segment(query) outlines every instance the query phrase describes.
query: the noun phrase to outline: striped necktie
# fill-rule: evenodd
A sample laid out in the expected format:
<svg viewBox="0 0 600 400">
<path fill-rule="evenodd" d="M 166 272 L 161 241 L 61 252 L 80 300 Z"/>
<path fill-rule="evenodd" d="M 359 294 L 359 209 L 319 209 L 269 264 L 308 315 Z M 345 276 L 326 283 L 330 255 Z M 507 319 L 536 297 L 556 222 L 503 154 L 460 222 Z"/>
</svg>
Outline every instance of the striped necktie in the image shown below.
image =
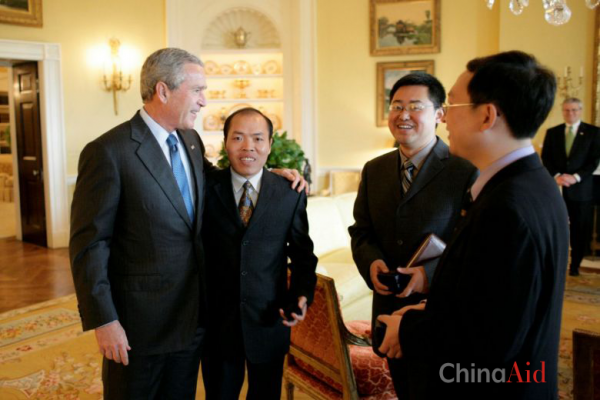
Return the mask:
<svg viewBox="0 0 600 400">
<path fill-rule="evenodd" d="M 403 163 L 402 184 L 403 194 L 407 193 L 412 183 L 413 179 L 413 174 L 415 167 L 411 160 L 407 160 Z"/>
<path fill-rule="evenodd" d="M 572 125 L 568 127 L 565 143 L 566 143 L 566 154 L 569 155 L 573 145 L 575 137 L 576 136 L 574 130 L 573 132 L 573 127 Z"/>
<path fill-rule="evenodd" d="M 252 215 L 254 208 L 251 198 L 249 194 L 250 190 L 252 190 L 252 186 L 250 182 L 246 181 L 243 185 L 243 191 L 238 207 L 240 217 L 242 222 L 245 227 L 247 227 L 250 219 Z"/>
<path fill-rule="evenodd" d="M 170 152 L 172 170 L 183 199 L 190 221 L 194 222 L 194 208 L 190 192 L 188 179 L 182 162 L 178 147 L 178 141 L 174 134 L 169 134 L 167 142 Z"/>
</svg>

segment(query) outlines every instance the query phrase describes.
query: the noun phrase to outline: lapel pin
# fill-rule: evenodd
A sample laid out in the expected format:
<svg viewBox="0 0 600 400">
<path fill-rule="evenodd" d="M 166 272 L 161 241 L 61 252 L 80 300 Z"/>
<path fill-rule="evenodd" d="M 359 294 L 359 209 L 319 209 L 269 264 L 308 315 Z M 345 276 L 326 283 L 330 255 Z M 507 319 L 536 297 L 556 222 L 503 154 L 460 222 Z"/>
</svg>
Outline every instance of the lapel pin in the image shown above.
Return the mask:
<svg viewBox="0 0 600 400">
<path fill-rule="evenodd" d="M 191 149 L 194 150 L 195 149 L 195 145 L 191 145 Z"/>
</svg>

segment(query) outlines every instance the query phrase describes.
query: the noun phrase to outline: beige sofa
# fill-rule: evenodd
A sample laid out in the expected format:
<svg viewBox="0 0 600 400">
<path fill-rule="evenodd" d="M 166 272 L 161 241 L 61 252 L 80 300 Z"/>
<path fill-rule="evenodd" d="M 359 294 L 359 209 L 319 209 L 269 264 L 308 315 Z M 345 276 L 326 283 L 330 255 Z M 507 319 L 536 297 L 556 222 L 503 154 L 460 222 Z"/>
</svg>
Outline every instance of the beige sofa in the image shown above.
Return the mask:
<svg viewBox="0 0 600 400">
<path fill-rule="evenodd" d="M 343 316 L 345 321 L 358 320 L 370 320 L 371 314 L 372 291 L 368 288 L 353 261 L 350 246 L 350 237 L 348 233 L 348 227 L 354 223 L 352 212 L 356 196 L 356 192 L 329 197 L 309 197 L 307 210 L 309 222 L 309 232 L 315 246 L 315 253 L 319 258 L 317 272 L 333 278 L 339 296 Z"/>
</svg>

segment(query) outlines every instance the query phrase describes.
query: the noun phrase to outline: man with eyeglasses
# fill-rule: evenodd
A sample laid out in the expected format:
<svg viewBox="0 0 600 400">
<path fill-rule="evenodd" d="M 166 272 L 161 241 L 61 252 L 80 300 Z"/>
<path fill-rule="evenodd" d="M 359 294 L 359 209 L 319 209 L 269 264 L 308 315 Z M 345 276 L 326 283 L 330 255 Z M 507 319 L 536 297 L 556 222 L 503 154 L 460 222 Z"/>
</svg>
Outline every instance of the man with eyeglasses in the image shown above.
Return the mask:
<svg viewBox="0 0 600 400">
<path fill-rule="evenodd" d="M 565 123 L 549 129 L 546 134 L 542 151 L 542 159 L 545 166 L 558 184 L 562 189 L 562 194 L 568 210 L 570 226 L 571 260 L 569 271 L 570 276 L 578 276 L 580 265 L 591 241 L 593 212 L 593 172 L 597 168 L 600 157 L 600 129 L 594 126 L 581 121 L 582 107 L 582 101 L 576 98 L 566 98 L 562 104 L 562 112 Z"/>
<path fill-rule="evenodd" d="M 430 262 L 408 269 L 403 268 L 421 243 L 429 234 L 434 233 L 445 241 L 449 239 L 459 217 L 464 198 L 478 171 L 467 161 L 449 154 L 448 146 L 435 135 L 436 127 L 443 117 L 442 105 L 446 97 L 444 88 L 435 77 L 424 73 L 412 73 L 397 81 L 390 92 L 390 104 L 388 126 L 400 148 L 365 163 L 354 209 L 355 223 L 349 229 L 354 260 L 367 285 L 374 290 L 372 314 L 374 323 L 378 315 L 391 313 L 407 305 L 416 304 L 425 299 L 437 262 Z M 389 359 L 389 364 L 395 388 L 399 398 L 407 398 L 410 377 L 403 360 Z M 397 270 L 412 277 L 403 293 L 395 295 L 378 280 L 377 273 Z"/>
<path fill-rule="evenodd" d="M 552 108 L 556 90 L 556 77 L 532 56 L 519 51 L 510 51 L 470 61 L 449 93 L 450 106 L 444 120 L 448 128 L 451 153 L 466 158 L 481 171 L 471 190 L 473 202 L 454 233 L 438 265 L 427 304 L 419 309 L 404 309 L 396 315 L 379 317 L 388 327 L 380 350 L 390 357 L 403 357 L 411 369 L 419 372 L 409 399 L 558 399 L 557 371 L 561 316 L 568 252 L 568 233 L 566 208 L 554 181 L 543 166 L 532 145 L 532 139 Z"/>
</svg>

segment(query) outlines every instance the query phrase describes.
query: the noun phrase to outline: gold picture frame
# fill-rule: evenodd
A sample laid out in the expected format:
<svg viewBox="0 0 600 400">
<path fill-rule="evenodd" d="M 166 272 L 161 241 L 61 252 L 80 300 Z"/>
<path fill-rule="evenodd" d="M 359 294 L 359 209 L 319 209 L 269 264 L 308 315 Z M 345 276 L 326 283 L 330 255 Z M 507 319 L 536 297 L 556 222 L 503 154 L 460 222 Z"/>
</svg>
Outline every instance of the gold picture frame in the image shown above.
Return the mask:
<svg viewBox="0 0 600 400">
<path fill-rule="evenodd" d="M 370 0 L 370 51 L 372 56 L 379 56 L 413 54 L 428 54 L 440 52 L 440 0 Z"/>
<path fill-rule="evenodd" d="M 35 27 L 43 27 L 42 10 L 42 0 L 0 0 L 0 23 L 12 24 L 17 25 Z"/>
<path fill-rule="evenodd" d="M 423 60 L 421 61 L 395 62 L 383 62 L 377 63 L 376 91 L 376 124 L 378 127 L 387 126 L 387 123 L 389 111 L 388 110 L 390 102 L 389 94 L 395 82 L 402 77 L 413 72 L 424 72 L 434 75 L 434 60 Z"/>
</svg>

